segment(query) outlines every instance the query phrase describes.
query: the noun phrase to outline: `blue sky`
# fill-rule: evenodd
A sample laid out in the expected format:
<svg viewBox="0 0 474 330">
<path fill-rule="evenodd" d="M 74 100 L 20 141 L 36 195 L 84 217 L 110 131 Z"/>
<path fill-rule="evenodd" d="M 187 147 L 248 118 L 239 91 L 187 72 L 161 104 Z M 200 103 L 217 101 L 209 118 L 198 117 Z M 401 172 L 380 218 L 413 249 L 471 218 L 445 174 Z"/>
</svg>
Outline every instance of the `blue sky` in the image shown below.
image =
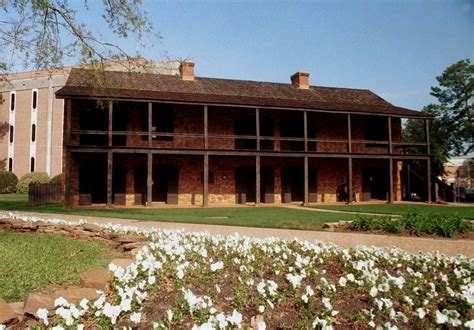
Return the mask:
<svg viewBox="0 0 474 330">
<path fill-rule="evenodd" d="M 463 58 L 474 59 L 474 1 L 468 1 L 239 1 L 157 1 L 145 0 L 145 7 L 156 29 L 163 36 L 160 43 L 147 45 L 144 54 L 147 58 L 158 59 L 167 57 L 181 59 L 188 58 L 196 61 L 196 74 L 201 76 L 281 82 L 288 82 L 291 74 L 299 70 L 309 71 L 313 85 L 364 88 L 370 89 L 394 104 L 418 110 L 434 100 L 429 94 L 430 87 L 436 84 L 435 78 L 449 65 Z M 126 41 L 115 40 L 132 52 L 136 50 L 136 44 Z"/>
</svg>

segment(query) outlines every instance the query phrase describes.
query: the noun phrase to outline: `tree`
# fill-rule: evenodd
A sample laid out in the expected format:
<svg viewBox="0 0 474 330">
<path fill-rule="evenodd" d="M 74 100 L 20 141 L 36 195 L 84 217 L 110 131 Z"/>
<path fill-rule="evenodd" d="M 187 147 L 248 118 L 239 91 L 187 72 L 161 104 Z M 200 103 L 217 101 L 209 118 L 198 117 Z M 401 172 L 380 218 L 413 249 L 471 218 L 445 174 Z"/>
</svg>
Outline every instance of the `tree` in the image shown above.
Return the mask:
<svg viewBox="0 0 474 330">
<path fill-rule="evenodd" d="M 444 174 L 444 164 L 449 157 L 448 145 L 450 136 L 440 120 L 436 117 L 437 105 L 431 104 L 423 108 L 422 112 L 432 117 L 429 123 L 432 161 L 431 163 L 432 167 L 432 175 L 439 176 Z M 425 124 L 423 120 L 415 119 L 409 119 L 403 130 L 403 136 L 405 141 L 414 142 L 424 141 L 425 137 Z"/>
<path fill-rule="evenodd" d="M 18 59 L 27 69 L 49 69 L 63 66 L 65 59 L 100 65 L 109 60 L 131 60 L 140 54 L 128 54 L 124 49 L 114 42 L 103 40 L 89 30 L 85 22 L 90 17 L 78 17 L 77 13 L 68 1 L 58 0 L 0 0 L 0 64 L 0 74 L 4 74 L 19 64 Z M 102 8 L 102 18 L 104 22 L 104 29 L 108 28 L 115 36 L 124 39 L 134 37 L 139 43 L 145 35 L 154 35 L 152 25 L 142 7 L 142 0 L 97 0 L 96 4 Z M 89 11 L 89 0 L 83 0 L 82 4 L 85 9 Z M 74 5 L 81 5 L 78 0 Z"/>
<path fill-rule="evenodd" d="M 431 87 L 431 95 L 437 98 L 439 103 L 433 110 L 436 117 L 440 122 L 446 134 L 448 152 L 452 155 L 466 155 L 474 150 L 473 106 L 472 101 L 474 94 L 474 65 L 471 64 L 469 59 L 464 59 L 446 68 L 441 75 L 436 78 L 440 86 Z"/>
</svg>

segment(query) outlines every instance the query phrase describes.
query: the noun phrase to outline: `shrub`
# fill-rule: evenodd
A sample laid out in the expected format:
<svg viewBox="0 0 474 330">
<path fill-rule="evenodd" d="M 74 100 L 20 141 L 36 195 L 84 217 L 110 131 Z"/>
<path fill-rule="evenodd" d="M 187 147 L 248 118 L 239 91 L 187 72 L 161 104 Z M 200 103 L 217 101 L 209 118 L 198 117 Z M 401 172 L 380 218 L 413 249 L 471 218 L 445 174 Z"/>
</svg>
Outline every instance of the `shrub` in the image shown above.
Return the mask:
<svg viewBox="0 0 474 330">
<path fill-rule="evenodd" d="M 18 178 L 17 177 L 14 173 L 6 171 L 0 171 L 0 194 L 10 193 L 14 193 L 16 191 L 16 187 L 18 182 Z"/>
<path fill-rule="evenodd" d="M 62 175 L 63 174 L 58 174 L 51 178 L 51 179 L 49 183 L 55 184 L 59 184 L 61 183 Z"/>
<path fill-rule="evenodd" d="M 31 183 L 49 183 L 50 179 L 47 173 L 43 172 L 36 172 L 32 173 L 28 173 L 21 177 L 22 178 L 18 181 L 17 188 L 17 193 L 28 193 L 29 185 Z"/>
</svg>

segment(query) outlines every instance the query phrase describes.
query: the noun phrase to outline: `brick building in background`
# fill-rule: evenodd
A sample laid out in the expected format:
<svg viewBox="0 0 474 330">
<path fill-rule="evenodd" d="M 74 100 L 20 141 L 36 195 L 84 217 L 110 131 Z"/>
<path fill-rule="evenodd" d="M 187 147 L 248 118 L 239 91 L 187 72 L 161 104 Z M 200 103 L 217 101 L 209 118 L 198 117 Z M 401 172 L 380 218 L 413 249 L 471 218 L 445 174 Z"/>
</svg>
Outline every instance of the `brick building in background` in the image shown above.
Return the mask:
<svg viewBox="0 0 474 330">
<path fill-rule="evenodd" d="M 179 75 L 118 72 L 102 72 L 100 88 L 91 86 L 91 81 L 98 78 L 89 70 L 73 68 L 66 84 L 56 95 L 65 101 L 64 164 L 65 182 L 65 203 L 69 206 L 98 204 L 109 205 L 150 205 L 159 204 L 202 205 L 219 205 L 304 202 L 332 202 L 342 200 L 397 200 L 408 199 L 415 194 L 425 200 L 431 200 L 429 140 L 406 143 L 402 138 L 402 117 L 424 120 L 427 129 L 428 118 L 422 113 L 394 106 L 368 90 L 309 86 L 309 73 L 299 72 L 291 77 L 291 84 L 285 84 L 195 77 L 193 62 L 182 62 Z M 410 176 L 409 169 L 415 165 L 424 171 Z M 98 100 L 107 106 L 98 107 Z"/>
<path fill-rule="evenodd" d="M 47 172 L 51 177 L 62 172 L 63 123 L 64 101 L 56 98 L 55 93 L 64 86 L 72 68 L 65 68 L 46 71 L 35 71 L 10 74 L 6 76 L 6 82 L 0 84 L 0 92 L 3 98 L 3 102 L 0 106 L 0 170 L 5 170 L 13 172 L 19 177 L 29 172 Z M 179 63 L 175 61 L 151 63 L 146 64 L 137 60 L 136 64 L 114 62 L 106 63 L 106 70 L 121 71 L 128 70 L 154 72 L 164 74 L 177 74 Z"/>
</svg>

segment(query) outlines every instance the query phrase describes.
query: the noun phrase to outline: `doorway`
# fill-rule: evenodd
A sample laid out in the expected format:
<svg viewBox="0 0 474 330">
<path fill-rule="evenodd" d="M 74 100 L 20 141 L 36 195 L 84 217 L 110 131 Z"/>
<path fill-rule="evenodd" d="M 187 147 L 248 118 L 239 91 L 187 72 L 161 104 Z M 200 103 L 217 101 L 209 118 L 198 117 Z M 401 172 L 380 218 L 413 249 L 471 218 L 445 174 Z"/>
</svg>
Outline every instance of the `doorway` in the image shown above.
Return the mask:
<svg viewBox="0 0 474 330">
<path fill-rule="evenodd" d="M 153 165 L 152 179 L 153 183 L 152 188 L 152 202 L 155 203 L 178 204 L 178 194 L 179 174 L 179 170 L 176 166 L 168 165 Z"/>
<path fill-rule="evenodd" d="M 388 188 L 388 174 L 386 168 L 379 168 L 366 168 L 362 170 L 362 200 L 387 200 Z"/>
<path fill-rule="evenodd" d="M 241 166 L 235 169 L 236 187 L 237 201 L 239 204 L 243 204 L 256 201 L 256 178 L 255 167 L 251 166 Z"/>
<path fill-rule="evenodd" d="M 281 176 L 282 188 L 282 199 L 283 203 L 289 203 L 295 201 L 304 201 L 304 170 L 302 166 L 295 166 L 293 167 L 283 167 Z"/>
</svg>

